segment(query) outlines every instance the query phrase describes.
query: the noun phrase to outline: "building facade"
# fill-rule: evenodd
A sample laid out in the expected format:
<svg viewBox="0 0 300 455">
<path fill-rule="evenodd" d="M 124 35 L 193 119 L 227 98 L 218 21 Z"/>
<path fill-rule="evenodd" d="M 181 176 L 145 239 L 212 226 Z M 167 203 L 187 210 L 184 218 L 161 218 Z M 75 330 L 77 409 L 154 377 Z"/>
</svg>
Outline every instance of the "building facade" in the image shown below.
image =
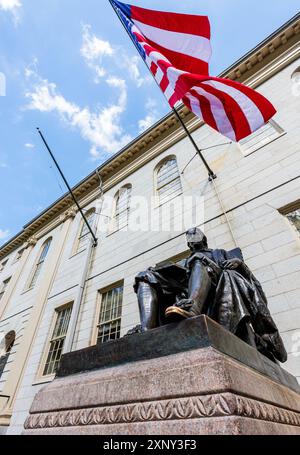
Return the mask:
<svg viewBox="0 0 300 455">
<path fill-rule="evenodd" d="M 284 340 L 289 356 L 285 368 L 300 380 L 300 50 L 299 39 L 300 21 L 299 14 L 221 75 L 243 82 L 263 93 L 276 106 L 278 113 L 265 127 L 239 144 L 222 144 L 224 139 L 182 107 L 180 112 L 200 148 L 207 149 L 203 153 L 217 175 L 216 182 L 209 182 L 205 168 L 192 147 L 173 114 L 169 114 L 76 186 L 74 191 L 98 239 L 97 247 L 68 195 L 59 199 L 0 249 L 0 433 L 20 434 L 34 397 L 41 387 L 53 380 L 62 354 L 121 337 L 139 322 L 139 313 L 133 285 L 135 275 L 150 266 L 170 260 L 177 262 L 186 257 L 185 228 L 199 225 L 204 229 L 211 247 L 229 249 L 239 246 L 243 251 L 245 261 L 261 282 L 268 297 L 270 309 Z"/>
</svg>

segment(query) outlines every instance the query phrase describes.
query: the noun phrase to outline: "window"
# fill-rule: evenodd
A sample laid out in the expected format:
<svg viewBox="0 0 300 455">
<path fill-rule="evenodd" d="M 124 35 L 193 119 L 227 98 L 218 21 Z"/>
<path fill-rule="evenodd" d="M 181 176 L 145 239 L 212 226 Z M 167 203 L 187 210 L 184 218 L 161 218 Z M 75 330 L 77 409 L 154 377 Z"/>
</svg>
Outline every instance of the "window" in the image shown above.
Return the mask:
<svg viewBox="0 0 300 455">
<path fill-rule="evenodd" d="M 32 277 L 30 281 L 29 288 L 30 289 L 34 287 L 36 283 L 41 271 L 49 251 L 50 246 L 53 238 L 49 238 L 43 245 L 41 253 L 37 262 L 35 265 Z"/>
<path fill-rule="evenodd" d="M 169 259 L 161 262 L 156 265 L 159 266 L 164 266 L 170 264 L 170 263 L 178 265 L 184 267 L 187 259 L 188 259 L 191 253 L 190 250 L 188 250 L 173 257 Z"/>
<path fill-rule="evenodd" d="M 22 249 L 18 251 L 15 258 L 15 262 L 18 262 L 22 257 L 25 250 L 23 249 Z"/>
<path fill-rule="evenodd" d="M 90 232 L 85 222 L 83 220 L 80 232 L 78 239 L 77 250 L 77 252 L 80 252 L 84 250 L 87 246 L 90 239 Z M 86 215 L 86 218 L 90 226 L 93 227 L 94 222 L 95 218 L 95 209 L 91 209 L 93 210 L 88 211 Z"/>
<path fill-rule="evenodd" d="M 15 341 L 16 335 L 14 331 L 10 331 L 5 337 L 3 341 L 2 345 L 0 349 L 0 379 L 4 371 L 11 351 L 14 345 Z"/>
<path fill-rule="evenodd" d="M 58 369 L 60 361 L 62 356 L 65 340 L 68 330 L 72 310 L 72 306 L 68 306 L 61 309 L 56 310 L 56 319 L 54 328 L 50 343 L 49 351 L 47 357 L 43 373 L 43 376 L 54 375 Z"/>
<path fill-rule="evenodd" d="M 252 153 L 271 142 L 280 137 L 284 134 L 284 130 L 273 120 L 270 120 L 268 123 L 256 131 L 256 132 L 239 142 L 242 152 L 246 156 Z"/>
<path fill-rule="evenodd" d="M 286 216 L 293 226 L 295 227 L 299 234 L 300 234 L 300 207 L 299 209 L 294 211 L 287 214 L 286 215 Z"/>
<path fill-rule="evenodd" d="M 285 217 L 290 223 L 291 225 L 298 234 L 300 234 L 300 199 L 295 201 L 280 209 L 279 208 L 279 213 Z"/>
<path fill-rule="evenodd" d="M 115 197 L 116 204 L 115 213 L 115 230 L 119 230 L 128 225 L 130 206 L 131 195 L 132 191 L 132 187 L 129 185 L 120 189 Z"/>
<path fill-rule="evenodd" d="M 300 94 L 300 67 L 298 67 L 293 73 L 291 78 L 292 80 L 292 92 L 295 97 L 298 97 Z"/>
<path fill-rule="evenodd" d="M 97 326 L 98 335 L 97 339 L 97 343 L 104 343 L 110 341 L 115 340 L 120 338 L 121 326 L 122 305 L 123 297 L 123 285 L 112 289 L 107 292 L 101 294 L 101 306 L 100 311 L 99 322 Z"/>
<path fill-rule="evenodd" d="M 300 84 L 300 67 L 298 67 L 292 74 L 291 78 L 294 83 L 296 84 Z"/>
<path fill-rule="evenodd" d="M 7 260 L 3 261 L 0 266 L 0 272 L 2 272 L 5 268 L 8 262 L 8 258 Z"/>
<path fill-rule="evenodd" d="M 9 283 L 11 279 L 12 278 L 8 278 L 8 279 L 4 281 L 0 287 L 0 301 L 1 301 L 4 295 Z"/>
<path fill-rule="evenodd" d="M 182 189 L 181 180 L 178 168 L 177 161 L 175 157 L 166 160 L 157 168 L 156 175 L 156 189 L 160 204 L 163 204 L 174 198 L 182 193 Z"/>
</svg>

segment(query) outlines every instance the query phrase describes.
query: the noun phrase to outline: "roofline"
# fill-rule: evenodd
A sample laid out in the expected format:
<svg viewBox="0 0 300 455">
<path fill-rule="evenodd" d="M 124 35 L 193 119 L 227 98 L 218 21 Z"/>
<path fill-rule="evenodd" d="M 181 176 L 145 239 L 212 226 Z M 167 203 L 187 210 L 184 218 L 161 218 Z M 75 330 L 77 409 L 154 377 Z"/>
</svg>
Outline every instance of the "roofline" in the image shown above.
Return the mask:
<svg viewBox="0 0 300 455">
<path fill-rule="evenodd" d="M 282 32 L 299 19 L 300 19 L 300 12 L 299 12 L 286 22 L 280 27 L 262 41 L 254 48 L 245 54 L 238 60 L 220 74 L 219 77 L 222 77 L 234 70 L 236 66 L 240 64 L 256 52 L 274 38 L 278 36 Z"/>
</svg>

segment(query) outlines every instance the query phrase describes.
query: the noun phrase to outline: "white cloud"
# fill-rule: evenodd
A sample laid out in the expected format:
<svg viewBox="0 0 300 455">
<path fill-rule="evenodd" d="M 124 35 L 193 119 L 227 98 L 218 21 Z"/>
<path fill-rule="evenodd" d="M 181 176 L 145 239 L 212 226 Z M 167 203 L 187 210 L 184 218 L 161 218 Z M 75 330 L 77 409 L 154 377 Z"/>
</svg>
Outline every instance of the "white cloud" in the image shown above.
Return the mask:
<svg viewBox="0 0 300 455">
<path fill-rule="evenodd" d="M 21 3 L 20 0 L 0 0 L 0 8 L 6 11 L 10 11 L 15 9 L 21 7 Z"/>
<path fill-rule="evenodd" d="M 142 59 L 137 55 L 129 56 L 124 47 L 120 46 L 116 46 L 107 41 L 103 40 L 92 33 L 91 26 L 86 24 L 87 25 L 83 25 L 82 44 L 80 52 L 89 68 L 91 68 L 95 73 L 95 82 L 99 83 L 102 78 L 115 72 L 116 68 L 120 69 L 127 72 L 131 80 L 139 87 L 146 83 L 152 82 L 152 78 L 151 75 L 143 76 L 140 71 L 140 65 L 143 64 Z M 104 67 L 104 58 L 110 58 L 112 63 L 112 69 L 110 70 L 108 62 Z"/>
<path fill-rule="evenodd" d="M 106 75 L 106 71 L 102 64 L 103 58 L 106 57 L 111 57 L 114 55 L 115 51 L 109 42 L 102 40 L 91 33 L 91 25 L 83 25 L 83 41 L 82 46 L 80 51 L 86 62 L 89 67 L 95 71 L 96 75 L 95 82 L 98 83 L 100 79 Z"/>
<path fill-rule="evenodd" d="M 41 112 L 53 112 L 59 115 L 62 120 L 69 126 L 78 130 L 82 138 L 90 142 L 91 146 L 90 152 L 93 158 L 97 159 L 102 157 L 103 152 L 110 153 L 115 153 L 130 141 L 131 137 L 125 133 L 121 125 L 121 116 L 125 111 L 127 103 L 127 89 L 126 82 L 120 78 L 110 77 L 106 79 L 106 84 L 112 89 L 118 90 L 119 94 L 116 103 L 100 109 L 95 112 L 91 111 L 89 107 L 82 108 L 72 102 L 67 100 L 58 91 L 56 84 L 52 83 L 45 79 L 41 79 L 35 72 L 34 78 L 35 82 L 32 90 L 28 91 L 25 95 L 29 102 L 26 108 L 32 110 L 37 110 Z"/>
<path fill-rule="evenodd" d="M 10 232 L 9 230 L 5 230 L 5 231 L 1 229 L 0 230 L 0 240 L 4 240 L 8 238 L 10 236 Z"/>
<path fill-rule="evenodd" d="M 35 148 L 35 145 L 31 143 L 26 143 L 24 144 L 25 148 L 31 149 Z"/>
<path fill-rule="evenodd" d="M 145 106 L 147 112 L 146 117 L 138 121 L 139 132 L 142 133 L 152 126 L 160 117 L 157 107 L 157 104 L 155 100 L 149 99 L 148 100 Z"/>
<path fill-rule="evenodd" d="M 17 23 L 18 23 L 20 18 L 19 15 L 19 11 L 22 5 L 21 2 L 21 0 L 0 0 L 0 10 L 4 10 L 4 11 L 12 13 L 16 24 Z"/>
<path fill-rule="evenodd" d="M 130 57 L 124 56 L 123 61 L 120 65 L 127 69 L 130 77 L 139 89 L 144 84 L 152 83 L 153 79 L 151 75 L 149 74 L 150 75 L 143 76 L 140 71 L 140 64 L 143 63 L 141 57 L 137 55 L 136 56 Z"/>
</svg>

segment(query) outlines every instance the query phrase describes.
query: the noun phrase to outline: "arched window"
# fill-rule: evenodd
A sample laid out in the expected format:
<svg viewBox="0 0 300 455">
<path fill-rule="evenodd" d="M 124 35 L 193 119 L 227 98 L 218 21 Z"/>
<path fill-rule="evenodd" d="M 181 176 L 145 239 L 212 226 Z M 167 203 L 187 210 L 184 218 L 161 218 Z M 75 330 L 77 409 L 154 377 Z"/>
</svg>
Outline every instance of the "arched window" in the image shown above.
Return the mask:
<svg viewBox="0 0 300 455">
<path fill-rule="evenodd" d="M 3 282 L 0 286 L 0 302 L 3 297 L 10 282 L 11 278 L 9 278 L 4 281 Z"/>
<path fill-rule="evenodd" d="M 119 230 L 128 225 L 130 206 L 132 187 L 131 185 L 126 185 L 119 190 L 115 197 L 115 230 Z"/>
<path fill-rule="evenodd" d="M 0 346 L 0 379 L 4 371 L 11 351 L 14 345 L 15 341 L 16 335 L 14 331 L 10 331 L 5 337 Z"/>
<path fill-rule="evenodd" d="M 300 84 L 300 67 L 299 67 L 293 72 L 291 77 L 293 82 Z"/>
<path fill-rule="evenodd" d="M 29 289 L 33 288 L 35 285 L 39 276 L 45 261 L 48 254 L 49 250 L 52 240 L 52 238 L 48 238 L 44 243 L 42 247 L 41 252 L 37 261 L 34 267 L 33 273 L 29 284 Z"/>
<path fill-rule="evenodd" d="M 86 249 L 91 234 L 84 220 L 82 220 L 82 222 L 77 245 L 77 252 L 80 252 Z M 95 208 L 93 208 L 86 213 L 86 218 L 90 226 L 93 227 L 93 226 L 95 219 Z"/>
<path fill-rule="evenodd" d="M 174 198 L 182 193 L 182 187 L 181 180 L 176 158 L 174 157 L 169 157 L 169 158 L 160 163 L 156 169 L 156 189 L 157 195 L 159 199 L 159 203 L 163 204 Z"/>
</svg>

